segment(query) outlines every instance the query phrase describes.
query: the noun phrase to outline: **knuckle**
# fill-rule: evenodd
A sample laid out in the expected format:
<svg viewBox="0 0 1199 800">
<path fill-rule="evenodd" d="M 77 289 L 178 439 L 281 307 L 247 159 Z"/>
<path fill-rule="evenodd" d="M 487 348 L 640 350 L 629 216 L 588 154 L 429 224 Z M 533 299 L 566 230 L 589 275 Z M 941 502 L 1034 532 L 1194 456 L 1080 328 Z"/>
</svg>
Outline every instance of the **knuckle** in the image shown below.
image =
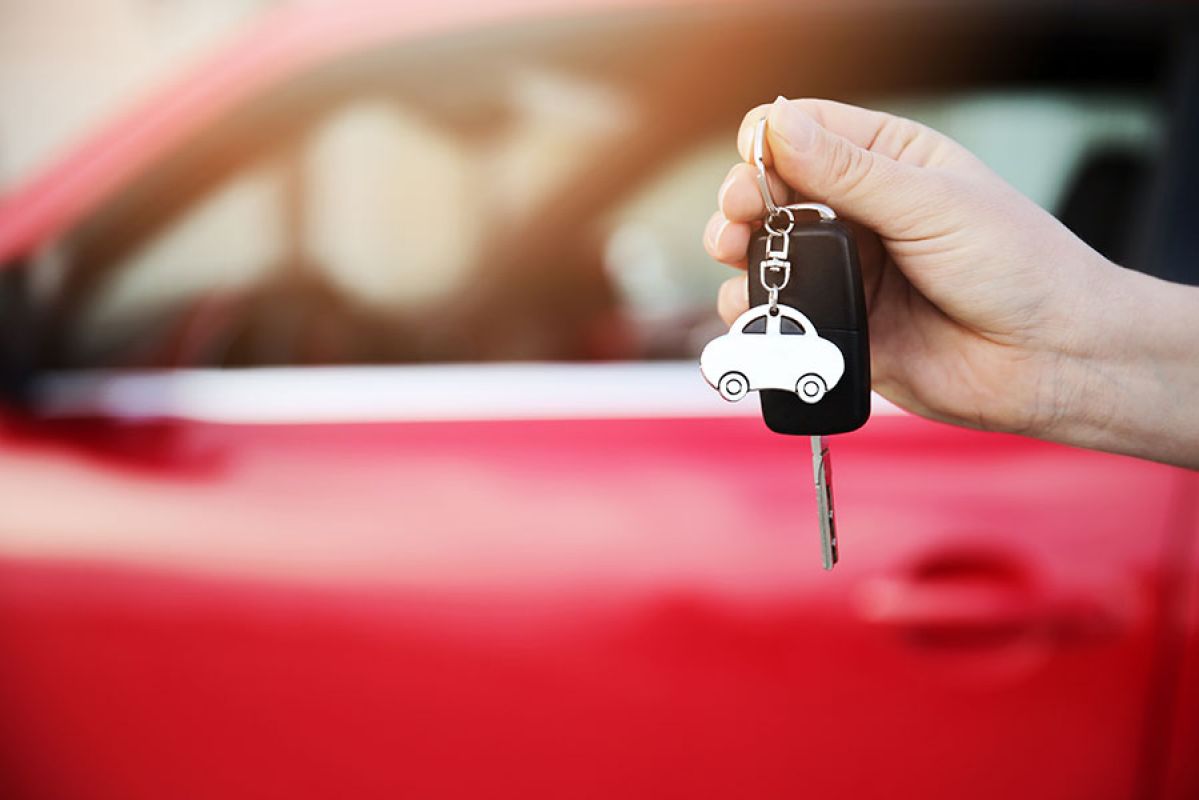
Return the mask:
<svg viewBox="0 0 1199 800">
<path fill-rule="evenodd" d="M 861 186 L 869 180 L 873 167 L 873 162 L 866 150 L 841 143 L 834 151 L 828 167 L 828 182 L 840 195 L 851 195 L 857 192 Z"/>
</svg>

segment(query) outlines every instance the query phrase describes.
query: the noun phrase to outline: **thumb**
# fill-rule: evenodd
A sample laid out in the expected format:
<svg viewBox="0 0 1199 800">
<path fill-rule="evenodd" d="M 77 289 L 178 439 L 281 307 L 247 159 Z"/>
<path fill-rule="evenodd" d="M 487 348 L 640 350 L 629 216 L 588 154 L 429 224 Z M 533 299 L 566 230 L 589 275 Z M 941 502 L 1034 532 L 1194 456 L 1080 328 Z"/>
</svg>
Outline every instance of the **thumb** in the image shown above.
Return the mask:
<svg viewBox="0 0 1199 800">
<path fill-rule="evenodd" d="M 860 222 L 886 238 L 902 238 L 905 231 L 910 232 L 915 213 L 927 198 L 927 178 L 918 168 L 898 162 L 860 146 L 823 126 L 796 104 L 781 98 L 771 105 L 767 118 L 767 136 L 774 169 L 782 179 L 804 197 L 831 205 L 838 213 Z"/>
</svg>

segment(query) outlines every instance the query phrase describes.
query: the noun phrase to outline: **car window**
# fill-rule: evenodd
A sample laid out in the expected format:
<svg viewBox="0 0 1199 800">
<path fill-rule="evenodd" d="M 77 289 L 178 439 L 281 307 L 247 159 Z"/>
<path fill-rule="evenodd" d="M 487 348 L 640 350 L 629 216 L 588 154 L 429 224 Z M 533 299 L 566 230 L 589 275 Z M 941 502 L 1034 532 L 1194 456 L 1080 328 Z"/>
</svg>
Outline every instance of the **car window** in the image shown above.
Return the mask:
<svg viewBox="0 0 1199 800">
<path fill-rule="evenodd" d="M 79 334 L 71 344 L 76 358 L 87 363 L 104 363 L 114 349 L 122 348 L 143 333 L 157 309 L 174 308 L 189 299 L 238 290 L 265 279 L 282 260 L 287 240 L 283 212 L 284 179 L 279 164 L 258 163 L 221 184 L 159 234 L 141 243 L 124 258 L 101 293 L 85 306 L 77 323 Z"/>
<path fill-rule="evenodd" d="M 488 71 L 502 89 L 487 93 L 496 106 L 480 121 L 446 123 L 406 93 L 374 89 L 342 93 L 270 142 L 160 225 L 113 249 L 93 285 L 77 291 L 63 327 L 59 366 L 244 366 L 288 364 L 695 358 L 707 341 L 727 329 L 715 315 L 713 297 L 730 272 L 704 254 L 699 233 L 729 166 L 739 158 L 728 131 L 701 128 L 639 157 L 639 164 L 601 188 L 572 182 L 595 159 L 613 176 L 647 132 L 635 88 L 530 60 Z M 1111 253 L 1127 246 L 1131 216 L 1081 201 L 1100 196 L 1129 204 L 1135 194 L 1110 190 L 1133 170 L 1147 170 L 1161 138 L 1162 118 L 1154 104 L 1133 94 L 1027 91 L 912 97 L 850 98 L 917 118 L 947 132 L 1098 247 Z M 539 221 L 580 197 L 595 198 L 573 215 L 549 224 Z M 803 331 L 785 319 L 781 332 L 793 335 Z M 468 104 L 439 96 L 448 109 Z M 764 318 L 745 330 L 764 334 Z"/>
<path fill-rule="evenodd" d="M 780 332 L 784 335 L 802 335 L 804 331 L 803 327 L 796 321 L 788 317 L 783 316 L 780 321 Z"/>
<path fill-rule="evenodd" d="M 232 366 L 277 363 L 584 358 L 608 356 L 622 340 L 603 287 L 592 287 L 574 266 L 588 251 L 579 246 L 556 257 L 556 274 L 543 282 L 526 272 L 514 276 L 510 286 L 494 284 L 496 269 L 523 270 L 522 263 L 505 265 L 488 239 L 508 221 L 535 212 L 558 187 L 557 177 L 576 168 L 592 139 L 605 137 L 628 116 L 619 97 L 594 85 L 525 70 L 512 77 L 514 116 L 495 136 L 463 139 L 429 121 L 428 115 L 394 97 L 368 94 L 338 102 L 290 141 L 282 141 L 180 210 L 170 221 L 123 251 L 79 308 L 65 348 L 74 364 L 113 365 L 133 355 L 142 365 L 163 366 L 164 353 L 188 353 L 183 362 Z M 506 294 L 532 291 L 534 308 L 517 308 Z M 226 318 L 214 336 L 210 305 L 219 300 Z M 170 345 L 154 351 L 144 345 L 153 339 Z M 598 254 L 591 277 L 603 280 Z"/>
<path fill-rule="evenodd" d="M 479 254 L 479 227 L 447 224 L 446 208 L 475 213 L 470 197 L 471 154 L 462 144 L 444 136 L 409 108 L 382 98 L 363 97 L 336 109 L 314 127 L 300 150 L 302 177 L 306 184 L 302 245 L 320 274 L 357 301 L 389 308 L 410 308 L 445 301 L 452 292 L 461 288 Z"/>
<path fill-rule="evenodd" d="M 86 305 L 72 348 L 77 358 L 92 362 L 144 335 L 151 321 L 162 320 L 159 338 L 191 340 L 206 336 L 207 320 L 192 322 L 206 302 L 223 295 L 229 317 L 261 316 L 256 287 L 306 284 L 325 299 L 337 298 L 326 320 L 345 328 L 369 329 L 373 309 L 406 310 L 441 302 L 462 285 L 479 252 L 478 228 L 445 225 L 445 208 L 469 212 L 470 155 L 400 103 L 367 95 L 336 106 L 314 124 L 298 142 L 275 148 L 212 190 L 135 248 L 110 270 L 112 277 Z M 246 353 L 240 360 L 290 362 L 304 357 L 298 350 L 310 347 L 369 357 L 340 331 L 292 346 L 270 344 L 271 336 L 301 336 L 287 322 L 274 319 L 267 323 L 242 319 L 221 331 L 214 342 L 191 342 L 188 346 L 201 361 L 223 360 L 233 353 Z M 279 304 L 317 304 L 320 300 L 279 294 Z M 246 333 L 245 326 L 279 329 Z M 342 360 L 340 353 L 328 352 L 329 360 Z"/>
<path fill-rule="evenodd" d="M 767 320 L 765 316 L 761 316 L 754 319 L 749 322 L 743 327 L 742 332 L 746 334 L 765 334 L 767 329 Z"/>
</svg>

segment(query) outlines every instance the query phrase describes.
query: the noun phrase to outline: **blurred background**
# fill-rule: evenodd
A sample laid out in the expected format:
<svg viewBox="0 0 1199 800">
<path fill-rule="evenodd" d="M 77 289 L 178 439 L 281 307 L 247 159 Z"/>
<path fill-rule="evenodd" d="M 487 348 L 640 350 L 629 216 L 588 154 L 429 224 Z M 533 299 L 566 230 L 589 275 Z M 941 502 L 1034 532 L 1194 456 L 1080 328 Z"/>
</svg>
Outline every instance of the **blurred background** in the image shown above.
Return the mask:
<svg viewBox="0 0 1199 800">
<path fill-rule="evenodd" d="M 859 11 L 822 4 L 617 5 L 574 14 L 548 7 L 514 22 L 497 9 L 464 3 L 440 21 L 430 11 L 334 11 L 336 4 L 113 2 L 109 5 L 6 4 L 0 178 L 29 219 L 5 255 L 54 263 L 30 269 L 40 313 L 53 317 L 24 360 L 39 367 L 145 367 L 537 359 L 690 358 L 712 334 L 711 296 L 723 273 L 704 258 L 696 232 L 735 153 L 731 135 L 742 112 L 772 93 L 833 96 L 913 116 L 952 135 L 1101 250 L 1140 268 L 1186 278 L 1185 269 L 1150 247 L 1172 227 L 1151 205 L 1187 177 L 1161 168 L 1173 128 L 1183 51 L 1162 40 L 1169 8 L 1065 7 L 1059 10 L 864 3 Z M 103 172 L 76 170 L 56 209 L 37 216 L 18 191 L 101 128 L 108 137 L 83 151 L 104 161 Z"/>
<path fill-rule="evenodd" d="M 721 328 L 713 298 L 727 271 L 706 258 L 700 241 L 746 110 L 777 95 L 829 97 L 910 116 L 951 135 L 1112 260 L 1177 282 L 1199 281 L 1199 14 L 1183 3 L 831 2 L 447 0 L 438 4 L 352 0 L 0 0 L 0 786 L 8 797 L 476 796 L 1185 798 L 1199 796 L 1199 558 L 1195 476 L 1158 465 L 944 427 L 906 416 L 879 399 L 866 430 L 834 440 L 846 564 L 820 574 L 805 442 L 764 434 L 753 403 L 727 407 L 700 381 L 693 359 Z"/>
</svg>

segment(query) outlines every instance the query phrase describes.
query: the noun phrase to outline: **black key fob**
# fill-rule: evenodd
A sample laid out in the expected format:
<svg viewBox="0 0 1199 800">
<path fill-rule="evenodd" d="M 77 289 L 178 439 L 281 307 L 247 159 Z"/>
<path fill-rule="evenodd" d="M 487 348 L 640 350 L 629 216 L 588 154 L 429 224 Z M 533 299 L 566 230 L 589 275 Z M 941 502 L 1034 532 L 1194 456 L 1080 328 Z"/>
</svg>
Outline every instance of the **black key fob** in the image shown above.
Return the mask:
<svg viewBox="0 0 1199 800">
<path fill-rule="evenodd" d="M 794 392 L 772 389 L 760 391 L 762 414 L 767 427 L 778 433 L 809 436 L 852 432 L 866 423 L 871 411 L 871 386 L 869 341 L 863 285 L 857 249 L 851 229 L 838 219 L 822 219 L 818 221 L 795 220 L 787 235 L 790 267 L 787 281 L 779 290 L 778 303 L 797 309 L 809 319 L 821 338 L 834 342 L 845 358 L 845 372 L 839 381 L 816 403 L 805 402 Z M 759 266 L 768 258 L 769 234 L 763 229 L 751 241 L 748 258 L 748 283 L 750 307 L 768 304 L 769 292 L 763 281 L 771 281 L 771 272 Z"/>
</svg>

